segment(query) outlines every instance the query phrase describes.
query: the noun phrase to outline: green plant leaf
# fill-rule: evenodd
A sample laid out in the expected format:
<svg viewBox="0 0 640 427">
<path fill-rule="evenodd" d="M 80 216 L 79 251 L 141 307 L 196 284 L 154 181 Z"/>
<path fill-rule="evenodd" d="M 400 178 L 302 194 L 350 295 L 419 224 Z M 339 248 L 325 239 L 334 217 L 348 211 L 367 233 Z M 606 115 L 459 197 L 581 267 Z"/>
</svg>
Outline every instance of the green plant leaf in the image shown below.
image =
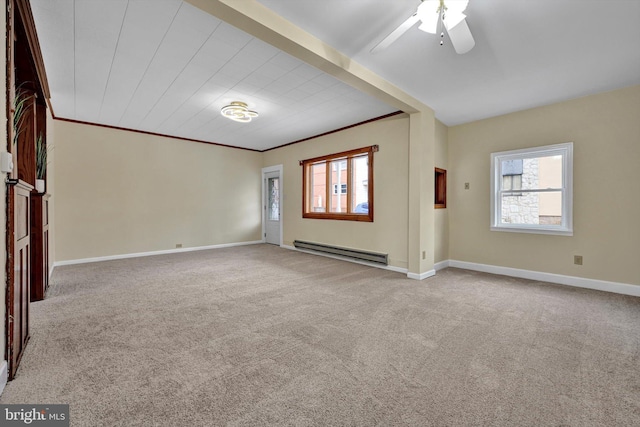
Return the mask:
<svg viewBox="0 0 640 427">
<path fill-rule="evenodd" d="M 36 179 L 44 179 L 46 175 L 47 162 L 48 152 L 42 133 L 40 133 L 37 138 L 36 143 Z"/>
</svg>

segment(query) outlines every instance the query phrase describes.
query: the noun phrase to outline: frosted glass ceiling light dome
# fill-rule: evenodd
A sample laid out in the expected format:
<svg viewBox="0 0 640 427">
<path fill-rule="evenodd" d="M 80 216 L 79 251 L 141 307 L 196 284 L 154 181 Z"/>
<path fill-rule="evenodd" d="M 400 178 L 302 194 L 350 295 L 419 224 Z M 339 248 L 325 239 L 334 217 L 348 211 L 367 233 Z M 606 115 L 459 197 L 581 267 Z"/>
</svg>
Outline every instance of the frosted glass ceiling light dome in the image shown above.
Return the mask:
<svg viewBox="0 0 640 427">
<path fill-rule="evenodd" d="M 258 117 L 258 113 L 255 111 L 249 110 L 246 103 L 237 101 L 235 101 L 221 108 L 221 115 L 235 121 L 245 123 L 250 122 L 253 118 Z"/>
</svg>

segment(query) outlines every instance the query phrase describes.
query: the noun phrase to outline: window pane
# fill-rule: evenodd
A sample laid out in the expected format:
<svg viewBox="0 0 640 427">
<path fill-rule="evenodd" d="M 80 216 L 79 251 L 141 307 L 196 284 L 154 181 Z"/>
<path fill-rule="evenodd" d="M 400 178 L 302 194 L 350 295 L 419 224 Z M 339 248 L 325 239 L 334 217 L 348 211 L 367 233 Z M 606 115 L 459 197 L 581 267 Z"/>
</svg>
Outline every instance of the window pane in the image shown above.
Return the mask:
<svg viewBox="0 0 640 427">
<path fill-rule="evenodd" d="M 562 175 L 563 177 L 562 170 L 563 164 L 561 155 L 556 156 L 551 156 L 539 158 L 539 167 L 540 179 L 539 184 L 541 189 L 552 188 L 563 188 Z"/>
<path fill-rule="evenodd" d="M 502 181 L 502 190 L 518 190 L 522 189 L 522 175 L 504 175 Z"/>
<path fill-rule="evenodd" d="M 274 221 L 278 221 L 280 213 L 279 204 L 279 178 L 268 178 L 268 190 L 269 194 L 268 207 L 268 219 Z"/>
<path fill-rule="evenodd" d="M 562 192 L 558 191 L 559 192 L 547 192 L 539 194 L 539 223 L 547 225 L 560 225 L 562 222 Z"/>
<path fill-rule="evenodd" d="M 346 167 L 347 161 L 346 159 L 332 161 L 332 167 L 331 184 L 333 189 L 330 202 L 330 207 L 329 212 L 339 213 L 343 213 L 347 212 L 347 185 L 348 179 Z M 344 193 L 342 190 L 344 187 Z"/>
<path fill-rule="evenodd" d="M 342 169 L 342 170 L 346 170 L 347 164 L 347 163 L 345 160 L 344 162 L 340 161 L 341 162 L 333 162 L 332 166 L 332 170 L 335 171 L 336 171 L 338 167 Z"/>
<path fill-rule="evenodd" d="M 310 187 L 312 191 L 310 203 L 311 207 L 311 212 L 326 212 L 326 162 L 316 163 L 310 166 Z"/>
<path fill-rule="evenodd" d="M 535 158 L 523 159 L 522 178 L 522 189 L 535 189 L 562 188 L 562 156 L 548 156 Z"/>
<path fill-rule="evenodd" d="M 513 160 L 506 160 L 502 161 L 501 169 L 503 176 L 518 175 L 522 175 L 523 171 L 523 159 L 515 159 Z"/>
<path fill-rule="evenodd" d="M 514 195 L 507 193 L 502 195 L 501 224 L 533 224 L 560 225 L 562 221 L 562 191 L 553 192 L 542 192 L 520 193 Z"/>
<path fill-rule="evenodd" d="M 366 155 L 351 158 L 352 172 L 352 197 L 351 201 L 352 205 L 351 209 L 353 213 L 362 214 L 368 214 L 369 210 L 368 197 L 368 156 Z"/>
</svg>

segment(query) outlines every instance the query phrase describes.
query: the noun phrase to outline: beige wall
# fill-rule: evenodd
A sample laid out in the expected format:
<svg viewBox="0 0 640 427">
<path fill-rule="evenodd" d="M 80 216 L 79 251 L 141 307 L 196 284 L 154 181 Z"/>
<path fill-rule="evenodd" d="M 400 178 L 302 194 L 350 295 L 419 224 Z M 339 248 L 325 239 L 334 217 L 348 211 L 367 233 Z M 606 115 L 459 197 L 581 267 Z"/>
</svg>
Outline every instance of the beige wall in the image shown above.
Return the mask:
<svg viewBox="0 0 640 427">
<path fill-rule="evenodd" d="M 283 218 L 283 244 L 291 246 L 296 239 L 336 245 L 379 252 L 388 253 L 390 265 L 402 268 L 407 268 L 408 192 L 408 157 L 409 119 L 405 114 L 389 118 L 289 146 L 265 152 L 263 166 L 283 165 L 284 187 Z M 374 154 L 374 223 L 312 219 L 302 219 L 302 171 L 299 162 L 301 160 L 377 144 L 381 150 Z"/>
<path fill-rule="evenodd" d="M 400 115 L 261 154 L 55 120 L 54 226 L 56 261 L 175 248 L 177 242 L 187 247 L 260 240 L 260 167 L 284 164 L 283 243 L 291 246 L 295 238 L 388 253 L 392 267 L 408 268 L 408 161 L 409 116 Z M 632 185 L 639 180 L 640 136 L 640 87 L 634 87 L 448 128 L 438 121 L 435 130 L 435 165 L 448 171 L 447 209 L 435 210 L 434 262 L 450 259 L 610 281 L 640 284 L 639 275 L 634 265 L 640 233 L 635 225 L 640 200 Z M 574 237 L 497 232 L 489 231 L 489 156 L 491 152 L 574 141 Z M 375 158 L 375 223 L 305 219 L 301 218 L 301 172 L 299 160 L 374 144 L 381 146 Z M 584 256 L 584 266 L 573 266 L 573 254 Z M 470 182 L 470 190 L 464 190 L 464 182 Z"/>
<path fill-rule="evenodd" d="M 47 120 L 46 124 L 47 128 L 47 138 L 46 136 L 48 155 L 47 161 L 46 184 L 47 192 L 50 196 L 48 204 L 49 206 L 49 230 L 48 234 L 49 238 L 49 272 L 52 272 L 54 263 L 56 259 L 55 240 L 56 242 L 55 217 L 55 203 L 56 199 L 55 180 L 55 149 L 56 145 L 55 141 L 54 122 L 50 110 L 47 108 Z"/>
<path fill-rule="evenodd" d="M 131 132 L 54 120 L 55 146 L 55 243 L 56 261 L 173 249 L 180 243 L 184 248 L 261 240 L 260 191 L 262 157 L 260 153 Z"/>
<path fill-rule="evenodd" d="M 640 85 L 449 128 L 449 181 L 450 258 L 456 260 L 640 285 L 640 272 L 638 268 L 640 233 L 638 222 L 640 207 L 640 193 L 636 188 L 640 178 Z M 572 237 L 500 232 L 489 231 L 490 152 L 500 151 L 560 143 L 574 141 L 574 233 Z M 573 255 L 583 255 L 584 266 L 573 265 Z M 470 190 L 464 190 L 464 182 L 470 182 Z"/>
<path fill-rule="evenodd" d="M 434 262 L 439 262 L 449 260 L 449 215 L 448 210 L 449 202 L 447 202 L 447 208 L 435 210 L 435 223 Z M 439 121 L 436 121 L 435 138 L 435 167 L 447 170 L 447 180 L 449 180 L 448 135 L 448 127 Z"/>
</svg>

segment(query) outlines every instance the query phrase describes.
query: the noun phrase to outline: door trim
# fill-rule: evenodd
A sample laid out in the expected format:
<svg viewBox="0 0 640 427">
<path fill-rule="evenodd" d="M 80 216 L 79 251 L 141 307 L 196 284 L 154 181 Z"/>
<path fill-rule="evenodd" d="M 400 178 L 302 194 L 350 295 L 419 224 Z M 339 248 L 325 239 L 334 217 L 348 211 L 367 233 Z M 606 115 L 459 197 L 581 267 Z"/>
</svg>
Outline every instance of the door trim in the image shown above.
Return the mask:
<svg viewBox="0 0 640 427">
<path fill-rule="evenodd" d="M 262 223 L 262 230 L 261 239 L 263 243 L 266 243 L 266 211 L 265 207 L 266 205 L 265 192 L 266 188 L 265 186 L 266 174 L 273 172 L 278 172 L 279 176 L 279 195 L 280 217 L 279 225 L 280 245 L 281 248 L 283 245 L 283 220 L 284 216 L 283 201 L 284 188 L 283 171 L 283 164 L 277 165 L 262 168 L 261 179 L 261 206 L 260 204 Z"/>
</svg>

